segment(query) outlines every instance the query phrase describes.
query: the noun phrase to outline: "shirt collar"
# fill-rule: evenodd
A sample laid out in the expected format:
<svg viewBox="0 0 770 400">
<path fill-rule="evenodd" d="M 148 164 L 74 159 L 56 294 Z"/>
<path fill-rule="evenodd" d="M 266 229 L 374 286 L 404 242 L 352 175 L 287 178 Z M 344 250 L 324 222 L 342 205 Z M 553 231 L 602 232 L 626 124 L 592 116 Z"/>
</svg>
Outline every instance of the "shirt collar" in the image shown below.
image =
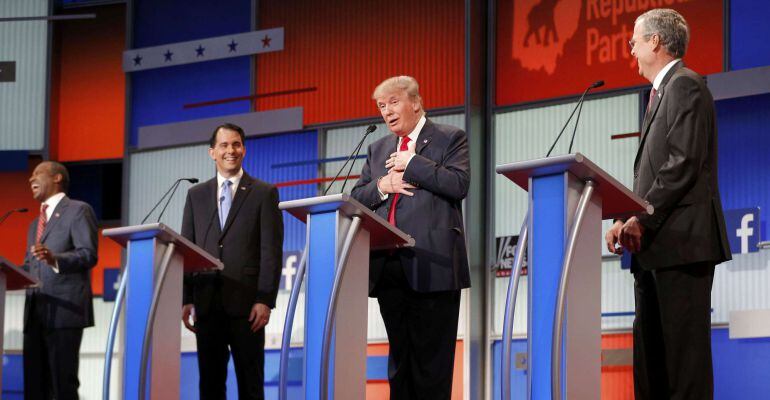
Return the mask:
<svg viewBox="0 0 770 400">
<path fill-rule="evenodd" d="M 660 86 L 664 78 L 668 72 L 675 64 L 681 60 L 678 58 L 673 60 L 663 67 L 656 76 L 653 82 L 653 88 L 657 91 L 659 91 Z"/>
<path fill-rule="evenodd" d="M 65 193 L 59 192 L 45 200 L 42 204 L 46 204 L 48 206 L 46 210 L 46 215 L 47 219 L 49 219 L 58 205 L 65 196 Z"/>
<path fill-rule="evenodd" d="M 235 176 L 228 178 L 223 177 L 218 171 L 217 174 L 217 187 L 220 188 L 226 179 L 231 180 L 232 184 L 231 188 L 235 188 L 238 186 L 241 179 L 245 171 L 241 168 L 240 170 Z"/>
<path fill-rule="evenodd" d="M 413 130 L 408 136 L 410 140 L 410 142 L 416 143 L 416 141 L 427 120 L 425 116 L 426 115 L 422 115 L 417 124 Z M 399 145 L 400 147 L 401 139 L 403 138 L 399 138 Z"/>
</svg>

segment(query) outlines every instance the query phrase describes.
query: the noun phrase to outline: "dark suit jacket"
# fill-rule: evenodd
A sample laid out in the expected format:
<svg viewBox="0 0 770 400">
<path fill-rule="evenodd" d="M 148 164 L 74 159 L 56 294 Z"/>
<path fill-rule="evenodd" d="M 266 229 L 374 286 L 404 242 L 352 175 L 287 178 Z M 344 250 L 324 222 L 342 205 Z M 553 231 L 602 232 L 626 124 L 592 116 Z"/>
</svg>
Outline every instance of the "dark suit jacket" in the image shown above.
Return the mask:
<svg viewBox="0 0 770 400">
<path fill-rule="evenodd" d="M 422 292 L 454 290 L 470 287 L 470 282 L 461 203 L 468 193 L 470 179 L 469 152 L 466 134 L 460 129 L 446 125 L 436 124 L 428 120 L 419 134 L 416 145 L 416 154 L 409 163 L 404 175 L 404 180 L 417 186 L 412 197 L 401 195 L 397 204 L 396 219 L 397 227 L 413 237 L 416 243 L 414 248 L 397 250 L 407 279 L 412 289 Z M 352 197 L 376 212 L 380 216 L 387 220 L 388 212 L 394 196 L 389 194 L 387 200 L 382 201 L 377 188 L 377 179 L 387 174 L 385 163 L 390 154 L 396 151 L 398 139 L 395 135 L 389 135 L 371 144 L 368 148 L 368 155 L 359 180 L 352 191 Z M 375 295 L 374 291 L 386 259 L 391 252 L 372 252 L 370 263 L 370 294 Z"/>
<path fill-rule="evenodd" d="M 718 187 L 717 136 L 714 102 L 703 78 L 683 65 L 681 61 L 672 67 L 663 80 L 643 123 L 641 140 L 634 164 L 634 191 L 655 207 L 653 215 L 642 214 L 638 219 L 646 229 L 642 239 L 642 250 L 634 256 L 634 264 L 646 270 L 707 261 L 717 263 L 731 259 Z"/>
<path fill-rule="evenodd" d="M 235 194 L 224 229 L 220 228 L 217 204 L 217 178 L 194 186 L 188 192 L 184 211 L 181 234 L 223 262 L 225 268 L 220 272 L 189 275 L 185 277 L 184 294 L 184 304 L 194 304 L 197 315 L 205 316 L 212 304 L 217 286 L 221 284 L 221 299 L 223 308 L 228 315 L 235 317 L 247 316 L 255 303 L 264 303 L 272 309 L 275 305 L 282 265 L 283 222 L 281 212 L 278 208 L 278 192 L 275 187 L 265 182 L 255 179 L 244 173 Z"/>
<path fill-rule="evenodd" d="M 31 304 L 34 300 L 35 312 L 43 316 L 43 325 L 50 329 L 73 328 L 84 328 L 94 325 L 92 294 L 90 272 L 97 262 L 97 248 L 98 244 L 96 219 L 92 208 L 86 203 L 64 197 L 55 208 L 41 238 L 41 243 L 48 247 L 55 256 L 59 267 L 59 273 L 54 272 L 50 265 L 35 259 L 28 250 L 35 244 L 38 221 L 37 217 L 30 225 L 27 237 L 27 249 L 24 268 L 41 281 L 40 287 L 27 289 L 25 307 L 25 333 L 31 316 Z"/>
</svg>

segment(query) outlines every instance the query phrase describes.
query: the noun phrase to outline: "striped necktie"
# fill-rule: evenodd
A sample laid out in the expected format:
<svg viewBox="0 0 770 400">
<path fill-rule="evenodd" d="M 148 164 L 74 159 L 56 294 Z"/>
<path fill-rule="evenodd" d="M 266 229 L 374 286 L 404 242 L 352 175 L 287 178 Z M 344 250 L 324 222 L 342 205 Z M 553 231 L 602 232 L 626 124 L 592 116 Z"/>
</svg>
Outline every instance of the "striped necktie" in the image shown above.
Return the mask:
<svg viewBox="0 0 770 400">
<path fill-rule="evenodd" d="M 36 238 L 35 243 L 40 244 L 41 239 L 47 223 L 47 216 L 46 212 L 49 204 L 43 203 L 41 206 L 41 210 L 37 225 Z"/>
</svg>

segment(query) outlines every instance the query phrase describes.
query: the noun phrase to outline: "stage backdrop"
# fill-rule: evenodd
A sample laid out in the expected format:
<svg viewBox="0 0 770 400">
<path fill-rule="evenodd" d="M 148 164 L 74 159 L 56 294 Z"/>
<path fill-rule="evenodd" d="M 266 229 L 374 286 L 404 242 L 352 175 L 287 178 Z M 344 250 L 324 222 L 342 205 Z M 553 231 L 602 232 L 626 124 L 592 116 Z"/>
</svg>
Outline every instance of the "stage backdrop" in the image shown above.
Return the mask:
<svg viewBox="0 0 770 400">
<path fill-rule="evenodd" d="M 591 82 L 602 79 L 606 82 L 603 90 L 647 84 L 638 74 L 635 59 L 631 56 L 628 42 L 631 38 L 636 17 L 650 8 L 668 7 L 679 10 L 691 26 L 691 44 L 684 59 L 689 66 L 703 75 L 723 71 L 723 4 L 720 0 L 501 0 L 498 2 L 496 42 L 496 105 L 505 105 L 580 94 Z"/>
</svg>

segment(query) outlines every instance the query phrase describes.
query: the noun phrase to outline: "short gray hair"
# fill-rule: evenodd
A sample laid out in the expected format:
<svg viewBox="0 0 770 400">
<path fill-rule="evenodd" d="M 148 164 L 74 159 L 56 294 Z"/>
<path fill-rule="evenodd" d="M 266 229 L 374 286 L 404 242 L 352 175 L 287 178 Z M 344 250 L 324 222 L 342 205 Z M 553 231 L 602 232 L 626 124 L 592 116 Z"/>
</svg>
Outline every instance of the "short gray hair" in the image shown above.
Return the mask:
<svg viewBox="0 0 770 400">
<path fill-rule="evenodd" d="M 689 41 L 689 27 L 683 16 L 673 9 L 652 9 L 637 17 L 636 24 L 641 22 L 646 37 L 653 34 L 658 34 L 663 45 L 669 54 L 676 58 L 681 58 L 685 55 Z"/>
<path fill-rule="evenodd" d="M 403 75 L 389 78 L 380 83 L 373 92 L 372 97 L 374 100 L 383 95 L 395 91 L 404 91 L 414 101 L 419 103 L 422 108 L 422 100 L 419 91 L 419 85 L 415 78 Z"/>
</svg>

